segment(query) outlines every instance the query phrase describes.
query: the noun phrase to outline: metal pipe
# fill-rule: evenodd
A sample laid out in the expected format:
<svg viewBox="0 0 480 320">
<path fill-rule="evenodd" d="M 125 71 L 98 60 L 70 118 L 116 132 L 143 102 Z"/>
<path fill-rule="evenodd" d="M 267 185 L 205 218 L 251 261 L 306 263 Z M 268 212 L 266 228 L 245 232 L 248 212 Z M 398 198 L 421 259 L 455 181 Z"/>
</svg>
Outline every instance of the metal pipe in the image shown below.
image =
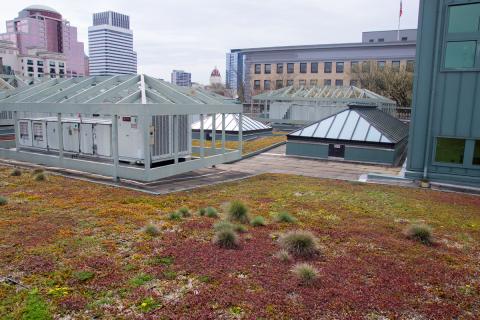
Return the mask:
<svg viewBox="0 0 480 320">
<path fill-rule="evenodd" d="M 225 113 L 222 113 L 222 144 L 222 152 L 224 155 L 225 151 L 225 142 L 226 138 L 225 129 Z"/>
<path fill-rule="evenodd" d="M 426 133 L 427 142 L 426 148 L 426 152 L 424 162 L 423 179 L 428 179 L 428 170 L 429 160 L 431 153 L 432 137 L 431 136 L 432 122 L 434 105 L 435 93 L 436 95 L 435 89 L 437 81 L 437 73 L 438 56 L 439 50 L 435 50 L 434 57 L 434 71 L 432 81 L 432 89 L 430 95 L 430 102 L 428 119 Z M 438 45 L 440 42 L 440 32 L 442 17 L 440 16 L 441 8 L 443 6 L 437 6 L 437 17 L 436 38 L 435 45 Z M 419 77 L 414 77 L 417 79 Z M 413 137 L 410 137 L 411 140 Z"/>
<path fill-rule="evenodd" d="M 57 116 L 57 126 L 58 142 L 59 156 L 59 160 L 62 161 L 64 157 L 64 148 L 63 133 L 63 129 L 62 118 L 61 113 L 58 113 Z"/>
<path fill-rule="evenodd" d="M 200 114 L 200 157 L 203 158 L 205 157 L 205 152 L 204 147 L 205 143 L 204 138 L 204 114 Z"/>
<path fill-rule="evenodd" d="M 119 179 L 118 173 L 119 159 L 118 137 L 118 116 L 116 115 L 112 115 L 112 134 L 111 139 L 113 162 L 114 165 L 113 170 L 113 181 L 117 182 Z"/>
<path fill-rule="evenodd" d="M 211 148 L 213 152 L 214 150 L 213 154 L 215 155 L 216 145 L 216 114 L 212 114 L 212 128 L 211 132 L 212 136 L 212 143 Z"/>
</svg>

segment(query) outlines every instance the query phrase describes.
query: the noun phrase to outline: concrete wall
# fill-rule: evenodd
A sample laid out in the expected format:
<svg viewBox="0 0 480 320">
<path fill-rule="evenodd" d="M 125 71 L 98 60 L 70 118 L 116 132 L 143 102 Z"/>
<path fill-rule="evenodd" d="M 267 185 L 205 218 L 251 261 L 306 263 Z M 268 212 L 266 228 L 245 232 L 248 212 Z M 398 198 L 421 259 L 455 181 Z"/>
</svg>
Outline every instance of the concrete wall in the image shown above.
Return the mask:
<svg viewBox="0 0 480 320">
<path fill-rule="evenodd" d="M 463 182 L 480 186 L 480 166 L 471 165 L 475 140 L 480 140 L 480 71 L 479 67 L 468 70 L 444 70 L 443 65 L 446 42 L 445 37 L 447 24 L 448 4 L 463 4 L 468 2 L 459 0 L 441 0 L 435 1 L 421 0 L 418 39 L 418 50 L 414 89 L 413 110 L 410 131 L 410 139 L 406 177 L 421 178 L 426 167 L 427 178 L 459 183 Z M 459 138 L 466 140 L 464 163 L 458 164 L 436 163 L 434 159 L 436 137 Z"/>
</svg>

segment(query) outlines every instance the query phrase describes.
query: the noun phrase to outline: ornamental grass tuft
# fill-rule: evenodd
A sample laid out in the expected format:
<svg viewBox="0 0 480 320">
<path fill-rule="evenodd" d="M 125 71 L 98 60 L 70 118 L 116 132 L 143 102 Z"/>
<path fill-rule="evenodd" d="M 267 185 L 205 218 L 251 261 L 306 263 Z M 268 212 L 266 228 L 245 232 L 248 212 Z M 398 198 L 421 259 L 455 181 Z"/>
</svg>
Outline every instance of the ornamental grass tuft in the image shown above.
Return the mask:
<svg viewBox="0 0 480 320">
<path fill-rule="evenodd" d="M 296 218 L 291 215 L 287 212 L 280 212 L 276 214 L 274 218 L 276 222 L 283 223 L 294 223 L 296 222 Z"/>
<path fill-rule="evenodd" d="M 260 216 L 256 216 L 258 217 L 253 218 L 251 222 L 251 225 L 254 227 L 261 227 L 266 225 L 266 223 L 264 217 Z"/>
<path fill-rule="evenodd" d="M 22 171 L 18 168 L 14 168 L 11 173 L 10 175 L 13 176 L 20 176 L 22 175 Z"/>
<path fill-rule="evenodd" d="M 39 173 L 34 176 L 34 180 L 36 181 L 43 182 L 41 181 L 46 181 L 47 179 L 46 175 L 42 172 Z"/>
<path fill-rule="evenodd" d="M 7 198 L 6 198 L 2 196 L 0 196 L 0 206 L 6 205 L 8 202 Z"/>
<path fill-rule="evenodd" d="M 279 250 L 274 256 L 274 257 L 283 262 L 289 262 L 293 260 L 292 256 L 290 254 L 287 250 L 283 249 L 281 250 Z"/>
<path fill-rule="evenodd" d="M 187 207 L 183 207 L 179 209 L 178 212 L 182 217 L 190 217 L 191 215 L 190 211 Z"/>
<path fill-rule="evenodd" d="M 44 173 L 44 169 L 38 168 L 37 168 L 33 170 L 32 175 L 36 175 L 40 173 Z"/>
<path fill-rule="evenodd" d="M 178 212 L 173 212 L 169 214 L 168 217 L 169 220 L 180 220 L 182 219 L 182 215 Z"/>
<path fill-rule="evenodd" d="M 309 231 L 296 230 L 298 231 L 291 231 L 281 236 L 279 240 L 281 245 L 283 249 L 287 250 L 290 254 L 301 257 L 308 258 L 313 256 L 319 253 L 318 242 L 317 238 Z"/>
<path fill-rule="evenodd" d="M 150 224 L 146 226 L 144 231 L 145 231 L 146 234 L 152 237 L 156 237 L 160 235 L 160 231 L 157 226 L 153 225 L 154 224 Z"/>
<path fill-rule="evenodd" d="M 214 237 L 213 242 L 220 247 L 226 249 L 234 249 L 238 247 L 239 243 L 238 235 L 237 234 L 234 230 L 230 229 L 223 229 L 218 231 L 217 231 Z"/>
<path fill-rule="evenodd" d="M 406 236 L 410 239 L 416 240 L 421 242 L 422 243 L 427 245 L 431 245 L 433 242 L 432 229 L 428 225 L 422 224 L 416 224 L 409 226 L 404 232 Z"/>
<path fill-rule="evenodd" d="M 199 215 L 201 216 L 205 216 L 206 214 L 206 208 L 200 208 L 198 212 Z"/>
<path fill-rule="evenodd" d="M 228 211 L 228 216 L 231 221 L 234 221 L 242 223 L 249 223 L 248 208 L 243 202 L 239 201 L 232 201 L 229 206 Z"/>
<path fill-rule="evenodd" d="M 294 266 L 291 271 L 295 274 L 302 284 L 309 285 L 313 284 L 318 278 L 318 274 L 319 274 L 318 270 L 313 266 L 307 263 L 301 263 Z"/>
<path fill-rule="evenodd" d="M 218 212 L 215 208 L 211 207 L 207 207 L 206 210 L 206 216 L 212 218 L 218 218 L 219 216 Z"/>
</svg>

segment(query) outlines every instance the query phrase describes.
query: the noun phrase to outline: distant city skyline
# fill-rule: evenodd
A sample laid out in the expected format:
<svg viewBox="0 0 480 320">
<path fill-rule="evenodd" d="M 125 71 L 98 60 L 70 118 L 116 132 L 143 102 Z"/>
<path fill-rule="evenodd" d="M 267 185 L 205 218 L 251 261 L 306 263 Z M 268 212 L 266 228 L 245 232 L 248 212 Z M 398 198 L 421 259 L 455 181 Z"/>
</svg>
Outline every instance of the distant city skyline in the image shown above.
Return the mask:
<svg viewBox="0 0 480 320">
<path fill-rule="evenodd" d="M 78 39 L 86 44 L 85 53 L 88 53 L 88 31 L 93 13 L 110 10 L 121 12 L 130 16 L 132 29 L 135 34 L 134 45 L 138 55 L 138 72 L 150 74 L 159 78 L 169 79 L 172 69 L 185 69 L 192 73 L 192 81 L 204 84 L 208 84 L 212 68 L 218 66 L 223 78 L 225 78 L 225 53 L 234 48 L 332 43 L 357 42 L 362 31 L 397 29 L 400 0 L 363 0 L 360 5 L 358 0 L 323 1 L 307 0 L 300 0 L 293 2 L 285 0 L 267 0 L 260 2 L 253 0 L 236 0 L 226 3 L 220 0 L 206 0 L 199 6 L 197 1 L 189 0 L 180 1 L 166 0 L 158 4 L 145 0 L 138 0 L 134 2 L 122 0 L 86 1 L 81 2 L 54 0 L 31 1 L 20 0 L 3 3 L 0 18 L 0 32 L 5 32 L 5 21 L 17 16 L 19 11 L 32 4 L 41 4 L 53 7 L 58 11 L 78 29 Z M 417 28 L 418 0 L 403 1 L 402 28 Z M 177 22 L 181 15 L 182 23 Z"/>
</svg>

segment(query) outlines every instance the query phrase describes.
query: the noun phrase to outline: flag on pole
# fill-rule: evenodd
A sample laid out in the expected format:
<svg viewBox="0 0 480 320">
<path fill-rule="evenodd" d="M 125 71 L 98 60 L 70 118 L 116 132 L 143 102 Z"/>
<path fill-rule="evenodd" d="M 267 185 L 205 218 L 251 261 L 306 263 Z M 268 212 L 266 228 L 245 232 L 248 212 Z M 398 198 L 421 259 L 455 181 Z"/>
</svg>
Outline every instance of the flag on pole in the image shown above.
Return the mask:
<svg viewBox="0 0 480 320">
<path fill-rule="evenodd" d="M 399 16 L 402 17 L 403 15 L 403 2 L 404 1 L 400 0 L 400 9 Z"/>
</svg>

